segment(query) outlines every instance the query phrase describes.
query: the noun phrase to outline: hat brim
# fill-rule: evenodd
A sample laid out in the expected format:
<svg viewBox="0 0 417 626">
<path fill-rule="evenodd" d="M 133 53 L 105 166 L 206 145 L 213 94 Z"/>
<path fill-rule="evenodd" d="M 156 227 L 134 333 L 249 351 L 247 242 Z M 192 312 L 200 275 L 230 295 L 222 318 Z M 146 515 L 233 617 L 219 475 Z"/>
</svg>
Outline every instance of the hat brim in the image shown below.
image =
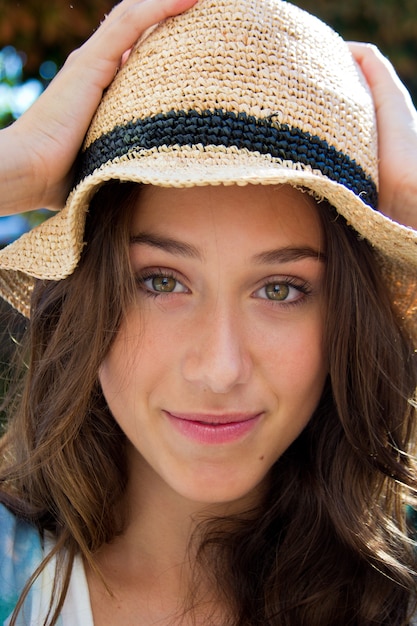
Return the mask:
<svg viewBox="0 0 417 626">
<path fill-rule="evenodd" d="M 251 184 L 274 185 L 287 184 L 311 192 L 317 200 L 326 199 L 362 237 L 366 238 L 385 260 L 390 272 L 402 277 L 406 284 L 415 286 L 417 273 L 417 232 L 395 222 L 372 208 L 342 184 L 328 178 L 319 171 L 288 161 L 271 160 L 263 155 L 237 149 L 220 150 L 216 147 L 200 150 L 198 146 L 183 146 L 176 150 L 151 150 L 146 153 L 133 153 L 106 163 L 82 180 L 71 193 L 64 209 L 5 248 L 0 253 L 0 282 L 4 296 L 12 305 L 25 315 L 29 316 L 29 300 L 34 278 L 49 280 L 62 280 L 73 272 L 79 260 L 83 246 L 85 215 L 92 197 L 102 185 L 111 180 L 127 181 L 159 186 L 179 188 L 210 185 L 242 185 Z"/>
</svg>

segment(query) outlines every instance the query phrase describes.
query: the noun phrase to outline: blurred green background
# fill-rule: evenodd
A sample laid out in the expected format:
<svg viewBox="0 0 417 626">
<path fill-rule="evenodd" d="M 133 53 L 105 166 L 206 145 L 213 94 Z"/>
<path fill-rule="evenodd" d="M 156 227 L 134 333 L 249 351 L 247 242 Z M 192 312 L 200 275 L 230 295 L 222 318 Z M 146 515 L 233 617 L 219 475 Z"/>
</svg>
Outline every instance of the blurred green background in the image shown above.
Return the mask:
<svg viewBox="0 0 417 626">
<path fill-rule="evenodd" d="M 0 128 L 13 122 L 48 84 L 64 61 L 69 52 L 80 45 L 94 30 L 114 4 L 113 0 L 0 0 Z M 417 0 L 294 0 L 294 3 L 316 15 L 334 27 L 345 39 L 373 42 L 390 58 L 417 104 Z M 0 400 L 3 394 L 9 374 L 9 362 L 15 343 L 19 341 L 25 321 L 0 300 Z M 0 247 L 45 217 L 43 212 L 35 212 L 29 215 L 0 219 Z"/>
</svg>

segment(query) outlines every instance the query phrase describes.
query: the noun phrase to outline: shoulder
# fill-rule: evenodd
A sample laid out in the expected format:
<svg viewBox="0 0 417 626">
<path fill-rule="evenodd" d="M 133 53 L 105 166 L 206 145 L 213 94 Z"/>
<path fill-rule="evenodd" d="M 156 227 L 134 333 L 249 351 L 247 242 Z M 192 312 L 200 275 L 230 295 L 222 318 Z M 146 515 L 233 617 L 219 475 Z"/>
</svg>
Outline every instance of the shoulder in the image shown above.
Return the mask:
<svg viewBox="0 0 417 626">
<path fill-rule="evenodd" d="M 4 506 L 0 504 L 0 625 L 11 614 L 27 581 L 36 569 L 42 559 L 42 545 L 41 538 L 37 529 L 25 521 L 15 516 Z"/>
</svg>

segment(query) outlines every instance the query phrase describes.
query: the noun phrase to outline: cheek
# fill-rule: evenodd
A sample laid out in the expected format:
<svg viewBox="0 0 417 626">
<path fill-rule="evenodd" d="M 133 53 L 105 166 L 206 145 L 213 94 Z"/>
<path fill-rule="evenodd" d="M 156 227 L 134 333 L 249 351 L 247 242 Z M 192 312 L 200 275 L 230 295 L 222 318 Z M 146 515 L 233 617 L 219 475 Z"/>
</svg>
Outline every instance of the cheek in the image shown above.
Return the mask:
<svg viewBox="0 0 417 626">
<path fill-rule="evenodd" d="M 305 327 L 305 331 L 299 328 L 297 333 L 284 334 L 281 338 L 280 350 L 269 351 L 269 357 L 264 357 L 264 363 L 268 363 L 268 372 L 264 374 L 268 379 L 269 386 L 275 398 L 278 422 L 276 426 L 277 458 L 281 455 L 290 444 L 294 441 L 309 422 L 319 403 L 328 373 L 327 361 L 323 349 L 322 335 L 318 331 L 319 325 L 314 325 L 315 334 L 311 328 Z"/>
<path fill-rule="evenodd" d="M 169 370 L 172 365 L 168 352 L 173 350 L 173 342 L 164 341 L 159 325 L 152 324 L 136 311 L 127 318 L 122 325 L 110 349 L 102 363 L 99 370 L 99 379 L 103 393 L 110 408 L 115 416 L 125 413 L 125 409 L 132 406 L 137 400 L 138 390 L 141 389 L 141 396 L 149 393 L 152 386 L 152 381 L 156 381 L 164 376 L 164 370 Z M 146 332 L 142 331 L 145 325 Z"/>
<path fill-rule="evenodd" d="M 118 359 L 113 349 L 105 358 L 99 370 L 99 379 L 102 391 L 108 406 L 114 417 L 118 421 L 117 417 L 119 414 L 119 407 L 123 404 L 126 391 L 130 385 L 129 377 L 126 372 L 126 368 L 122 376 L 122 374 Z"/>
<path fill-rule="evenodd" d="M 130 394 L 135 385 L 135 366 L 139 351 L 139 346 L 140 342 L 138 337 L 129 336 L 124 328 L 121 328 L 118 333 L 110 349 L 102 363 L 99 369 L 99 379 L 102 389 L 104 395 L 108 404 L 114 415 L 118 415 L 119 411 L 117 409 L 127 401 Z"/>
<path fill-rule="evenodd" d="M 312 319 L 308 319 L 302 324 L 288 325 L 283 328 L 279 327 L 271 332 L 257 339 L 260 349 L 258 361 L 264 369 L 268 371 L 268 378 L 277 382 L 282 389 L 287 389 L 292 392 L 298 390 L 300 394 L 305 389 L 313 389 L 317 386 L 320 392 L 328 371 L 328 364 L 324 350 L 323 327 L 323 318 L 321 314 L 317 314 Z"/>
<path fill-rule="evenodd" d="M 282 380 L 289 389 L 297 388 L 301 391 L 308 389 L 320 388 L 320 383 L 326 375 L 328 370 L 327 363 L 321 342 L 309 339 L 309 341 L 304 341 L 294 342 L 291 346 L 286 358 L 282 364 Z"/>
</svg>

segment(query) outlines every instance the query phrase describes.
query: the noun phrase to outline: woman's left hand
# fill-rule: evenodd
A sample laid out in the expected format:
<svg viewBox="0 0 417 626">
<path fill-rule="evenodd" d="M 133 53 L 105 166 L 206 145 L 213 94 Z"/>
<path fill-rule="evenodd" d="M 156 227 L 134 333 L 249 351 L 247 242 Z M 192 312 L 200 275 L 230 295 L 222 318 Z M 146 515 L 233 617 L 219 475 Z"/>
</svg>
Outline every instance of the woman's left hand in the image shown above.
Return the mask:
<svg viewBox="0 0 417 626">
<path fill-rule="evenodd" d="M 417 112 L 413 105 L 410 95 L 398 77 L 392 65 L 374 45 L 349 42 L 350 50 L 363 72 L 371 90 L 375 105 L 379 142 L 379 174 L 380 178 L 379 201 L 379 209 L 394 220 L 417 230 Z"/>
</svg>

